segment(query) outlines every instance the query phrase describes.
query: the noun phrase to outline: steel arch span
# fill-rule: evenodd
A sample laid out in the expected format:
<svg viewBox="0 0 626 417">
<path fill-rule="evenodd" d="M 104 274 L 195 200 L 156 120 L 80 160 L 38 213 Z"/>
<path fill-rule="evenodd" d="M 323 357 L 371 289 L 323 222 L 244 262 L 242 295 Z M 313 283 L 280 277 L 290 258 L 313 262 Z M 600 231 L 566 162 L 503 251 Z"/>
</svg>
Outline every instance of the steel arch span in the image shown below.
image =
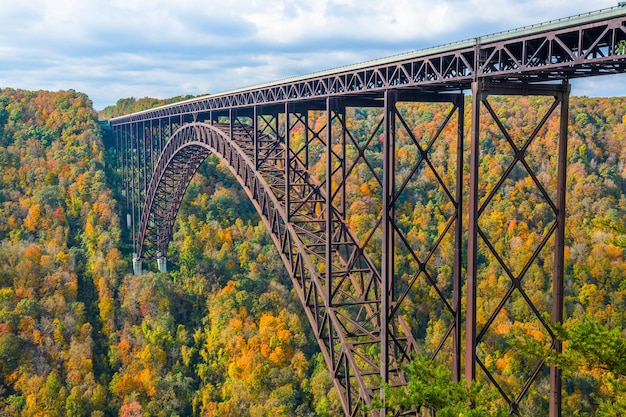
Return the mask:
<svg viewBox="0 0 626 417">
<path fill-rule="evenodd" d="M 172 227 L 186 189 L 201 163 L 212 153 L 221 159 L 235 176 L 256 208 L 277 247 L 301 301 L 337 388 L 346 415 L 355 415 L 361 404 L 369 404 L 381 388 L 380 369 L 380 278 L 371 261 L 359 248 L 353 235 L 338 216 L 336 207 L 330 209 L 338 226 L 329 240 L 336 242 L 332 249 L 334 275 L 329 278 L 326 271 L 325 219 L 328 210 L 318 210 L 324 194 L 323 187 L 315 183 L 302 165 L 295 163 L 291 166 L 291 185 L 299 182 L 301 195 L 309 198 L 300 204 L 298 209 L 288 214 L 285 204 L 284 181 L 276 172 L 283 171 L 283 159 L 271 157 L 284 153 L 284 146 L 269 136 L 264 136 L 265 152 L 261 152 L 264 163 L 254 162 L 254 155 L 250 155 L 252 131 L 241 125 L 232 139 L 222 130 L 229 126 L 194 122 L 183 126 L 175 132 L 162 151 L 153 173 L 146 197 L 138 237 L 136 258 L 151 259 L 165 254 L 171 237 Z M 396 360 L 389 364 L 390 380 L 399 383 L 404 382 Z M 407 337 L 394 335 L 399 342 Z"/>
</svg>

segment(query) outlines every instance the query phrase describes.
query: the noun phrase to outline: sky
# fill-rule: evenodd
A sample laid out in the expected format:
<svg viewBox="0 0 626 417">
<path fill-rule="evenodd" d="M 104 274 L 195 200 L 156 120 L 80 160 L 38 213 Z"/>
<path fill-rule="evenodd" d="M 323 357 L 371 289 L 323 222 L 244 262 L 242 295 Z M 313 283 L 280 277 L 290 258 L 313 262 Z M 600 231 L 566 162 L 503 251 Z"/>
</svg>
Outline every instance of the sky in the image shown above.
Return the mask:
<svg viewBox="0 0 626 417">
<path fill-rule="evenodd" d="M 281 0 L 2 0 L 0 11 L 0 87 L 55 91 L 71 89 L 88 94 L 98 111 L 122 98 L 167 97 L 216 93 L 385 57 L 618 5 L 614 0 Z M 572 95 L 600 96 L 626 95 L 626 76 L 619 75 L 578 80 L 573 83 Z"/>
</svg>

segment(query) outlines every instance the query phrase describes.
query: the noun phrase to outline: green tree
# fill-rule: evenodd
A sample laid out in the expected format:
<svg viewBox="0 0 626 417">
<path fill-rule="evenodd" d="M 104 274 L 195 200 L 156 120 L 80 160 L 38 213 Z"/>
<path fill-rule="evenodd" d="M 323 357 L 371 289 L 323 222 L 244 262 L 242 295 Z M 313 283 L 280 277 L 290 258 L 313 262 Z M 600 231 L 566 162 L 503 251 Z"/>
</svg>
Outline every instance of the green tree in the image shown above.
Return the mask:
<svg viewBox="0 0 626 417">
<path fill-rule="evenodd" d="M 87 415 L 87 409 L 86 402 L 81 393 L 79 387 L 73 387 L 69 395 L 66 400 L 65 408 L 67 417 L 81 417 Z"/>
<path fill-rule="evenodd" d="M 64 413 L 66 397 L 67 393 L 63 385 L 63 381 L 55 371 L 49 374 L 45 384 L 39 394 L 42 401 L 42 405 L 44 410 L 51 412 L 55 415 L 63 415 Z"/>
<path fill-rule="evenodd" d="M 626 339 L 618 328 L 609 328 L 592 319 L 587 319 L 580 320 L 571 320 L 564 325 L 560 324 L 553 327 L 554 334 L 563 342 L 564 347 L 561 354 L 545 345 L 525 338 L 522 348 L 543 359 L 549 364 L 556 365 L 562 370 L 566 381 L 574 381 L 582 376 L 590 377 L 598 388 L 590 395 L 597 406 L 595 417 L 623 416 L 626 411 Z"/>
<path fill-rule="evenodd" d="M 390 416 L 402 410 L 416 409 L 422 416 L 435 415 L 439 417 L 502 417 L 510 415 L 498 400 L 498 393 L 494 390 L 474 382 L 469 384 L 465 381 L 452 382 L 452 372 L 446 367 L 442 365 L 435 365 L 428 357 L 420 356 L 409 364 L 406 369 L 407 385 L 403 387 L 385 387 L 385 405 Z M 377 402 L 374 407 L 381 407 L 383 404 Z"/>
</svg>

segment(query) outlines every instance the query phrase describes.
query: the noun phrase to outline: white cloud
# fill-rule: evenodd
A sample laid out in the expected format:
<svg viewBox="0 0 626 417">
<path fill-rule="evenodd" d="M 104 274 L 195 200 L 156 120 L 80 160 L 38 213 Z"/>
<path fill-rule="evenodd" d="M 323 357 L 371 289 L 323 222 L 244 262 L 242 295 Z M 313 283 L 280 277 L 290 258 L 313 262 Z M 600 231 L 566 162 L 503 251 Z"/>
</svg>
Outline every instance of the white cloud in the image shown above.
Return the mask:
<svg viewBox="0 0 626 417">
<path fill-rule="evenodd" d="M 4 0 L 0 12 L 0 86 L 34 89 L 75 89 L 89 94 L 99 109 L 123 97 L 168 96 L 223 91 L 419 49 L 615 5 L 614 0 L 596 0 L 592 6 L 589 1 L 574 0 L 403 0 L 192 0 Z"/>
<path fill-rule="evenodd" d="M 285 0 L 275 2 L 276 7 L 268 7 L 248 12 L 243 12 L 243 16 L 258 27 L 260 37 L 266 41 L 279 43 L 299 41 L 313 36 L 328 39 L 335 37 L 351 39 L 374 39 L 383 37 L 388 41 L 401 41 L 432 36 L 447 31 L 454 24 L 453 13 L 449 13 L 451 8 L 449 2 L 442 1 L 410 0 L 383 1 L 375 0 L 348 1 L 326 0 L 317 1 L 314 6 L 301 1 Z"/>
</svg>

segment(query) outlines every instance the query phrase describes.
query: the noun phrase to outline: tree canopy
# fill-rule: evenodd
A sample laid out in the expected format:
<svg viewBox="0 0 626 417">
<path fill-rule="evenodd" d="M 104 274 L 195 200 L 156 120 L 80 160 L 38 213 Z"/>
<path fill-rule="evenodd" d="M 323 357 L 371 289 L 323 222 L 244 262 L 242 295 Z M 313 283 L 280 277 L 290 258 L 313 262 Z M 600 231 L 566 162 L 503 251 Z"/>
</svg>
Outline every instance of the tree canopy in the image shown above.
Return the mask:
<svg viewBox="0 0 626 417">
<path fill-rule="evenodd" d="M 227 169 L 211 156 L 191 182 L 180 209 L 168 255 L 170 272 L 131 276 L 131 250 L 112 149 L 103 145 L 104 134 L 88 96 L 74 91 L 50 92 L 0 88 L 0 414 L 10 416 L 335 416 L 343 413 L 328 371 L 281 260 L 262 222 Z M 626 98 L 571 98 L 566 241 L 565 323 L 552 329 L 566 342 L 562 357 L 549 350 L 548 337 L 521 296 L 513 296 L 487 329 L 479 357 L 507 396 L 521 392 L 524 378 L 542 359 L 560 364 L 565 371 L 563 415 L 604 416 L 624 413 L 624 327 L 626 316 L 626 162 Z M 522 270 L 551 223 L 550 211 L 526 174 L 515 173 L 484 211 L 480 227 L 514 272 Z M 500 397 L 492 400 L 493 384 L 482 374 L 475 385 L 449 384 L 444 357 L 437 357 L 432 364 L 420 359 L 407 369 L 410 391 L 390 391 L 388 406 L 436 408 L 439 415 L 509 412 Z M 357 142 L 346 150 L 353 156 L 362 155 L 346 183 L 347 221 L 360 239 L 377 234 L 381 187 L 376 177 L 381 152 L 377 109 L 351 109 L 349 130 Z M 408 180 L 397 212 L 399 228 L 411 249 L 420 253 L 430 248 L 449 218 L 452 208 L 442 189 L 432 186 L 433 171 L 424 168 Z M 415 283 L 402 312 L 415 330 L 420 349 L 429 356 L 447 331 L 450 319 L 432 287 L 422 280 Z M 537 98 L 496 98 L 493 104 L 514 137 L 522 137 L 548 104 Z M 479 325 L 484 325 L 497 300 L 507 289 L 506 273 L 486 253 L 482 253 L 478 284 Z M 545 311 L 549 311 L 552 263 L 548 250 L 538 256 L 523 280 L 525 294 Z M 556 175 L 552 152 L 559 121 L 551 120 L 527 152 L 539 178 L 550 185 Z M 445 113 L 438 104 L 414 103 L 401 108 L 416 137 L 425 143 L 436 134 Z M 506 154 L 501 137 L 486 124 L 480 171 L 485 178 L 496 182 L 512 156 Z M 454 251 L 451 240 L 445 237 L 427 267 L 434 281 L 448 292 Z M 544 379 L 531 386 L 523 401 L 522 415 L 543 415 L 548 403 Z M 400 174 L 408 178 L 407 168 L 420 155 L 409 135 L 400 135 L 395 152 Z M 101 114 L 106 118 L 166 103 L 147 99 L 123 99 Z M 430 150 L 432 163 L 442 167 L 455 158 L 448 136 Z M 403 249 L 397 258 L 397 278 L 405 284 L 413 277 L 411 259 Z M 311 148 L 321 162 L 310 165 L 312 173 L 323 176 L 323 149 Z M 441 179 L 453 187 L 455 170 L 440 168 Z M 304 133 L 295 129 L 293 143 L 304 140 Z M 369 245 L 374 259 L 380 246 Z M 466 397 L 478 408 L 467 410 Z M 512 349 L 524 341 L 526 349 Z"/>
</svg>

